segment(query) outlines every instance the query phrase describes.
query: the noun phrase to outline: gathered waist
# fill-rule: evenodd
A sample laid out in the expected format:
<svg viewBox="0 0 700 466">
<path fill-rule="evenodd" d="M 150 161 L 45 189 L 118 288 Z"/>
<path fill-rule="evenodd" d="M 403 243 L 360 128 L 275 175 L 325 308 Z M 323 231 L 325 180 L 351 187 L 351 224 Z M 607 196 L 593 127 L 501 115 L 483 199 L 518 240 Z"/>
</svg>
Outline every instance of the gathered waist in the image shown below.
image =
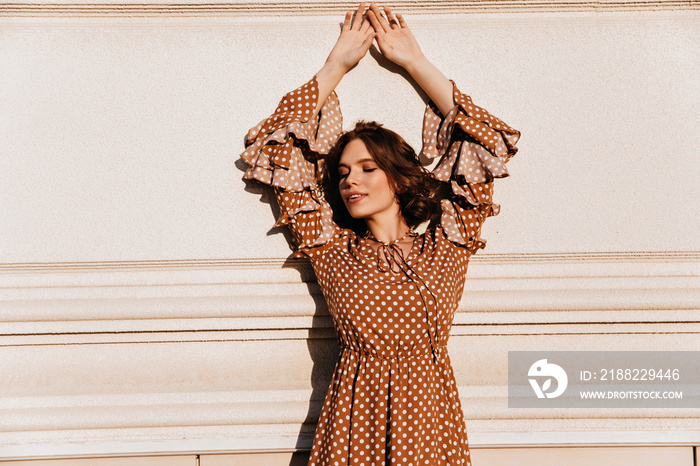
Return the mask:
<svg viewBox="0 0 700 466">
<path fill-rule="evenodd" d="M 347 346 L 341 346 L 341 352 L 347 352 L 354 353 L 356 356 L 364 358 L 388 360 L 394 360 L 428 358 L 432 358 L 435 356 L 431 350 L 425 351 L 412 350 L 406 351 L 391 351 L 380 354 L 370 351 L 363 350 Z M 435 352 L 441 359 L 447 354 L 447 350 L 446 346 L 442 345 L 435 348 Z"/>
</svg>

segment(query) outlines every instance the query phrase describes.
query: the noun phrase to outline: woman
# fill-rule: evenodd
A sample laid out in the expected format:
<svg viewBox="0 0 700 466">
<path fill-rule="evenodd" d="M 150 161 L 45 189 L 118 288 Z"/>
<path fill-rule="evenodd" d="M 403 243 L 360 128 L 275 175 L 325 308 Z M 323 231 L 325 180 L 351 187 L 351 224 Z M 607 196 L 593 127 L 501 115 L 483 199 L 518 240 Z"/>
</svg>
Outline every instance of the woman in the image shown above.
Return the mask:
<svg viewBox="0 0 700 466">
<path fill-rule="evenodd" d="M 363 19 L 364 4 L 360 4 L 354 18 L 348 12 L 340 36 L 325 64 L 309 82 L 284 97 L 273 115 L 248 132 L 243 158 L 250 166 L 245 176 L 274 186 L 281 213 L 278 224 L 288 224 L 295 236 L 296 257 L 309 257 L 330 310 L 342 348 L 318 423 L 309 465 L 471 465 L 464 420 L 446 346 L 454 314 L 462 294 L 468 258 L 485 244 L 478 236 L 484 219 L 498 212 L 491 199 L 493 177 L 508 176 L 504 164 L 514 153 L 519 133 L 475 105 L 426 59 L 402 17 L 372 4 Z M 399 136 L 374 123 L 359 123 L 354 130 L 339 138 L 342 125 L 335 88 L 342 76 L 365 55 L 375 39 L 383 56 L 405 69 L 430 97 L 424 120 L 423 155 L 443 158 L 431 175 L 423 170 L 414 152 Z M 321 161 L 325 163 L 325 195 L 318 181 Z M 424 234 L 412 231 L 418 224 L 432 220 Z"/>
</svg>

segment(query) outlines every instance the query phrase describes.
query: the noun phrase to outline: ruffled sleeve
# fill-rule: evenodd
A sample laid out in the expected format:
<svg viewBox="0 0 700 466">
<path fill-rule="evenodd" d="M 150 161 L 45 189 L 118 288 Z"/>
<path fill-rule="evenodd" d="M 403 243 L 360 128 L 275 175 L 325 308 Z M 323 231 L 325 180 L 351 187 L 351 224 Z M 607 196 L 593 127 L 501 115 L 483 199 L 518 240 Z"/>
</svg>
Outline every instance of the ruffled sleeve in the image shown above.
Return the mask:
<svg viewBox="0 0 700 466">
<path fill-rule="evenodd" d="M 473 104 L 470 97 L 460 92 L 453 82 L 453 95 L 455 106 L 444 118 L 432 102 L 426 107 L 423 129 L 423 156 L 430 158 L 442 157 L 433 171 L 434 177 L 451 185 L 452 197 L 442 200 L 442 211 L 440 226 L 449 240 L 467 248 L 472 254 L 485 246 L 485 242 L 480 236 L 481 228 L 485 219 L 498 214 L 500 207 L 492 201 L 493 179 L 509 176 L 505 164 L 517 151 L 516 144 L 521 134 L 483 109 Z"/>
<path fill-rule="evenodd" d="M 320 155 L 327 154 L 339 136 L 342 126 L 342 118 L 337 97 L 334 93 L 327 99 L 318 115 L 313 115 L 319 95 L 316 77 L 283 97 L 274 113 L 249 131 L 245 141 L 246 149 L 240 156 L 249 166 L 243 178 L 259 181 L 274 188 L 281 213 L 275 225 L 288 225 L 295 236 L 295 257 L 310 255 L 333 238 L 339 229 L 333 221 L 332 211 L 318 183 L 319 169 L 318 163 Z"/>
</svg>

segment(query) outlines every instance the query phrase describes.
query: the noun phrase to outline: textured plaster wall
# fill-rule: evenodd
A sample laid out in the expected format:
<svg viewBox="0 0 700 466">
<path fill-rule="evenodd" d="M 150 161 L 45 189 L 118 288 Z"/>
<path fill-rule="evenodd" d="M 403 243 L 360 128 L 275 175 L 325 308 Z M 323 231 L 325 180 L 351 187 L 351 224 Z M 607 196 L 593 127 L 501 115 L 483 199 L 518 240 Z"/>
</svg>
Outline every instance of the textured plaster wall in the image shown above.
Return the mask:
<svg viewBox="0 0 700 466">
<path fill-rule="evenodd" d="M 332 325 L 308 266 L 291 262 L 284 234 L 275 229 L 270 193 L 243 181 L 238 158 L 246 131 L 273 110 L 283 94 L 308 80 L 322 64 L 336 39 L 344 5 L 337 2 L 184 4 L 0 4 L 0 458 L 288 451 L 308 447 L 336 353 Z M 490 2 L 401 2 L 425 53 L 476 102 L 523 132 L 519 152 L 509 166 L 512 177 L 498 182 L 495 195 L 503 210 L 484 227 L 489 247 L 474 258 L 449 345 L 473 443 L 478 448 L 611 445 L 636 447 L 646 444 L 686 447 L 700 444 L 699 410 L 513 410 L 507 408 L 506 351 L 538 349 L 700 350 L 700 259 L 697 114 L 700 110 L 700 9 L 695 2 L 601 2 L 523 3 Z M 400 132 L 418 149 L 424 102 L 397 70 L 374 55 L 366 57 L 337 87 L 347 129 L 358 119 L 375 119 Z"/>
<path fill-rule="evenodd" d="M 319 69 L 338 34 L 338 18 L 325 16 L 256 18 L 78 19 L 44 20 L 0 19 L 0 94 L 1 208 L 0 261 L 7 263 L 21 262 L 280 257 L 289 254 L 282 234 L 266 237 L 274 219 L 269 207 L 240 180 L 241 171 L 234 164 L 246 130 L 270 113 L 283 93 L 303 83 Z M 615 251 L 695 251 L 700 249 L 698 191 L 694 176 L 699 170 L 695 149 L 700 143 L 695 116 L 700 108 L 698 12 L 591 13 L 407 16 L 427 54 L 476 101 L 523 132 L 519 153 L 510 168 L 513 177 L 497 185 L 497 199 L 504 207 L 502 216 L 487 223 L 485 237 L 491 241 L 488 253 Z M 347 127 L 360 118 L 377 119 L 400 132 L 418 147 L 423 104 L 408 82 L 369 56 L 338 87 Z"/>
</svg>

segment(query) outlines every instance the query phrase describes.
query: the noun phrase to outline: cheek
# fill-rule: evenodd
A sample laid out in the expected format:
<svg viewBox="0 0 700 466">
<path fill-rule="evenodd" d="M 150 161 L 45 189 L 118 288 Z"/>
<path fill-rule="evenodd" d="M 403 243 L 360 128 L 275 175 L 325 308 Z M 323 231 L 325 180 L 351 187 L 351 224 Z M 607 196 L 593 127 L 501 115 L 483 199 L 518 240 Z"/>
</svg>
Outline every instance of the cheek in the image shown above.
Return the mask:
<svg viewBox="0 0 700 466">
<path fill-rule="evenodd" d="M 395 199 L 396 197 L 396 193 L 391 183 L 388 178 L 384 175 L 379 179 L 376 180 L 375 187 L 376 190 L 383 193 L 383 196 L 388 198 Z"/>
<path fill-rule="evenodd" d="M 347 191 L 347 187 L 343 179 L 341 179 L 338 183 L 338 188 L 335 194 L 336 194 L 337 198 L 339 198 L 342 204 L 344 204 L 347 208 L 347 201 L 344 194 L 344 191 Z"/>
<path fill-rule="evenodd" d="M 346 201 L 344 193 L 345 193 L 350 189 L 344 181 L 340 181 L 338 184 L 337 196 L 341 199 L 343 203 L 346 203 Z"/>
</svg>

